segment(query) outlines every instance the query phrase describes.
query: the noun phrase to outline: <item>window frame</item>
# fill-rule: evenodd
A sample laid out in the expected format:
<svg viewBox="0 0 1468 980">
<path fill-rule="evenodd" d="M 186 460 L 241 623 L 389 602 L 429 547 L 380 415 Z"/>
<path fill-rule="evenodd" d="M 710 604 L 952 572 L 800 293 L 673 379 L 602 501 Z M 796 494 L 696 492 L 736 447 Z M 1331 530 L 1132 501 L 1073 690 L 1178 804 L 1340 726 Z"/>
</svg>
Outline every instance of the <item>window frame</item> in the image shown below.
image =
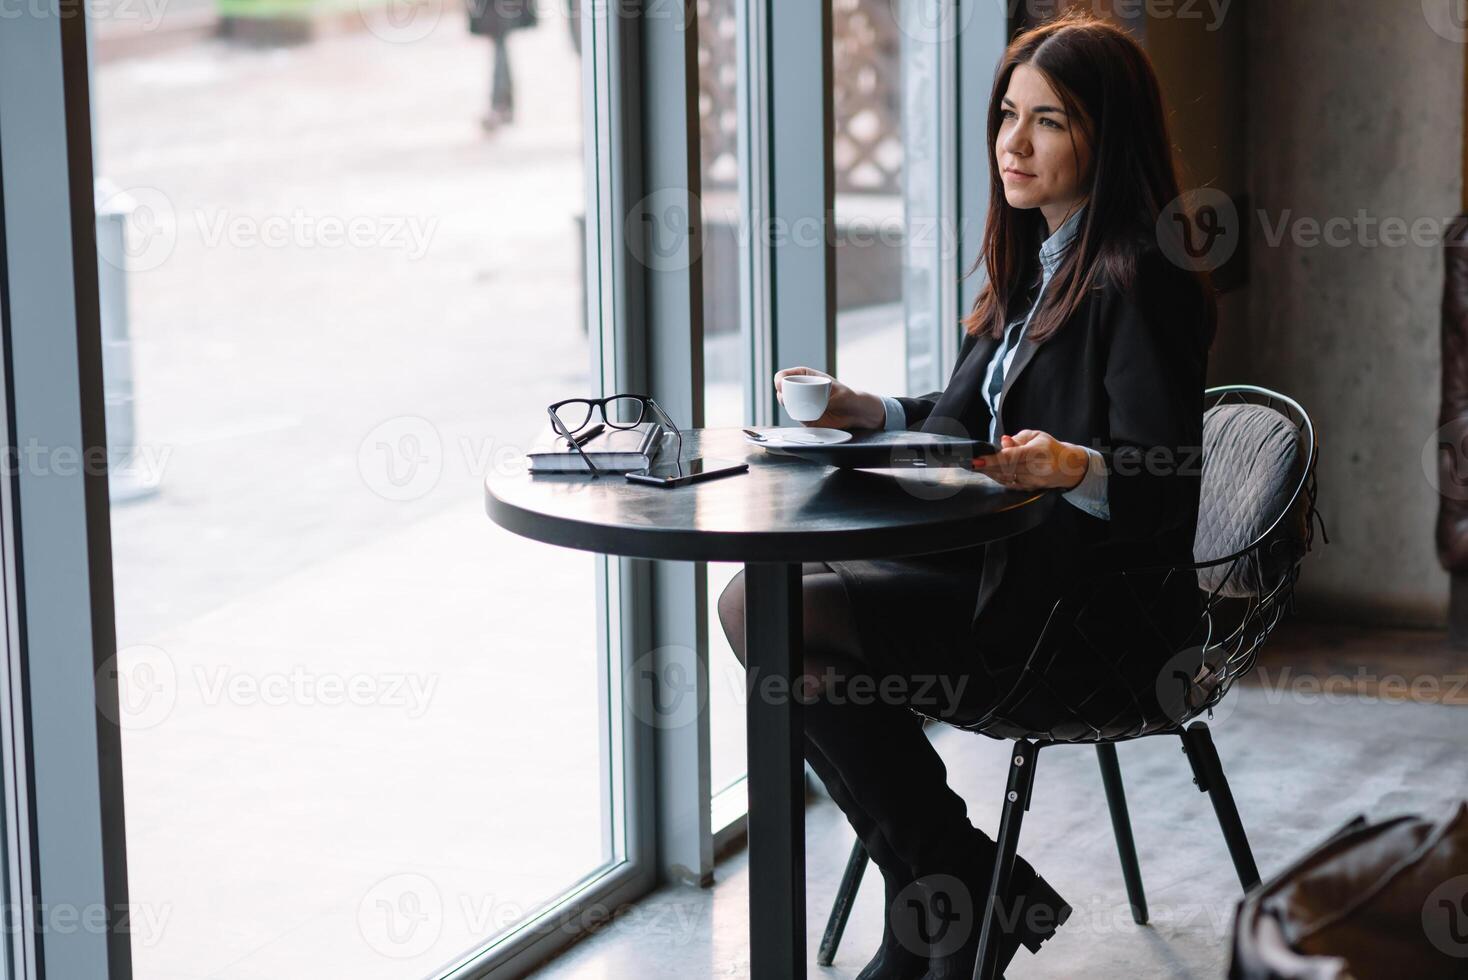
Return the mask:
<svg viewBox="0 0 1468 980">
<path fill-rule="evenodd" d="M 0 750 L 4 763 L 5 886 L 8 906 L 17 910 L 22 925 L 7 935 L 6 974 L 17 978 L 100 977 L 128 980 L 132 976 L 124 812 L 115 646 L 107 473 L 95 460 L 106 455 L 85 21 L 81 4 L 65 1 L 8 21 L 0 37 L 0 307 L 6 459 L 0 493 L 6 644 L 0 671 Z M 21 446 L 43 449 L 40 465 L 21 464 Z"/>
<path fill-rule="evenodd" d="M 441 980 L 495 980 L 522 976 L 570 946 L 614 912 L 653 890 L 660 882 L 659 756 L 658 735 L 638 719 L 654 716 L 639 685 L 625 683 L 639 652 L 652 648 L 652 562 L 597 555 L 599 668 L 604 725 L 603 794 L 612 867 L 591 877 L 534 916 L 441 975 Z M 625 219 L 641 193 L 643 161 L 640 140 L 639 82 L 643 59 L 642 17 L 627 16 L 621 4 L 580 3 L 582 64 L 582 92 L 587 213 L 585 251 L 587 317 L 592 375 L 599 397 L 621 391 L 647 391 L 676 416 L 681 403 L 663 392 L 649 389 L 646 364 L 652 333 L 646 321 L 647 303 L 643 271 L 628 235 L 638 227 Z"/>
</svg>

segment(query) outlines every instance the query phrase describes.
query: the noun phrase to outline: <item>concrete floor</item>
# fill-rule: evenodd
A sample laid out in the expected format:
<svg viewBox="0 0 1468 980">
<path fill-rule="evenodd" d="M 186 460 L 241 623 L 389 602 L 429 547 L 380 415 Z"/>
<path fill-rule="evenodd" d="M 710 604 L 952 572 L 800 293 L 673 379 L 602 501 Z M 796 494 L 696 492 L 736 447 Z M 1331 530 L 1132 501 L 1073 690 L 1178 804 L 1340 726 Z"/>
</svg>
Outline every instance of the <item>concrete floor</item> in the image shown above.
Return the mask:
<svg viewBox="0 0 1468 980">
<path fill-rule="evenodd" d="M 1227 970 L 1232 918 L 1240 892 L 1208 800 L 1192 787 L 1190 770 L 1175 738 L 1157 738 L 1119 748 L 1152 918 L 1149 926 L 1135 926 L 1130 919 L 1094 752 L 1085 746 L 1048 749 L 1040 755 L 1034 804 L 1024 826 L 1021 850 L 1074 906 L 1074 916 L 1037 957 L 1021 951 L 1006 975 L 1013 980 L 1044 977 L 1163 978 L 1221 978 Z M 1262 873 L 1267 878 L 1358 813 L 1376 819 L 1403 813 L 1439 815 L 1468 793 L 1468 711 L 1437 705 L 1326 701 L 1302 691 L 1251 687 L 1234 691 L 1212 728 Z M 748 976 L 746 852 L 722 862 L 714 888 L 667 888 L 649 897 L 634 913 L 585 940 L 535 975 L 556 980 L 602 980 Z M 880 939 L 882 898 L 879 876 L 868 873 L 835 965 L 817 968 L 814 953 L 854 835 L 836 806 L 822 797 L 807 814 L 808 947 L 811 977 L 851 978 L 860 970 Z M 970 803 L 970 817 L 992 834 L 997 826 L 1006 753 L 1001 743 L 947 729 L 934 733 L 954 786 Z"/>
</svg>

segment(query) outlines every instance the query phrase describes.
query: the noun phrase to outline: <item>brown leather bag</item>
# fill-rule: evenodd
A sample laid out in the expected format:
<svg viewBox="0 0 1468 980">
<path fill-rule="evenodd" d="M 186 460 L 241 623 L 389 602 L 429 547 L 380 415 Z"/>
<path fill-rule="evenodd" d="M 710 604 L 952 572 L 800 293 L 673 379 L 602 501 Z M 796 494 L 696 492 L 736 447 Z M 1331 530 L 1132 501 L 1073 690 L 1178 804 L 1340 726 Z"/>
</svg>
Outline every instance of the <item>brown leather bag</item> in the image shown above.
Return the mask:
<svg viewBox="0 0 1468 980">
<path fill-rule="evenodd" d="M 1468 978 L 1468 803 L 1460 803 L 1445 820 L 1435 822 L 1410 815 L 1370 825 L 1359 816 L 1300 861 L 1250 893 L 1238 906 L 1230 980 L 1374 980 Z"/>
<path fill-rule="evenodd" d="M 1441 324 L 1441 395 L 1438 437 L 1439 508 L 1435 530 L 1437 556 L 1444 570 L 1455 573 L 1468 573 L 1468 472 L 1464 471 L 1465 436 L 1468 432 L 1468 247 L 1468 215 L 1459 215 L 1448 227 L 1444 252 L 1445 279 Z"/>
</svg>

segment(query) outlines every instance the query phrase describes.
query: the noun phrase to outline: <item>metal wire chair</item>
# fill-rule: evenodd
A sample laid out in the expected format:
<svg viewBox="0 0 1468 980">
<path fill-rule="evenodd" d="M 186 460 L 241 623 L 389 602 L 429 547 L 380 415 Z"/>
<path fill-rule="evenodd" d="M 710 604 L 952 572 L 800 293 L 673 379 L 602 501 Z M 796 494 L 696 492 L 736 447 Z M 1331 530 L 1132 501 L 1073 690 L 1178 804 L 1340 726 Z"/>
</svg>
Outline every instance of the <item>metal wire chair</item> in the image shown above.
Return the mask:
<svg viewBox="0 0 1468 980">
<path fill-rule="evenodd" d="M 954 726 L 1014 743 L 995 862 L 982 929 L 975 980 L 993 977 L 995 943 L 990 941 L 1000 896 L 1008 891 L 1023 814 L 1030 805 L 1038 749 L 1057 744 L 1095 744 L 1133 917 L 1141 925 L 1148 916 L 1115 743 L 1169 733 L 1180 737 L 1200 791 L 1209 794 L 1243 890 L 1259 883 L 1259 874 L 1207 724 L 1195 718 L 1214 710 L 1236 681 L 1254 666 L 1264 642 L 1294 604 L 1294 589 L 1305 553 L 1311 550 L 1316 520 L 1328 544 L 1323 518 L 1315 508 L 1317 443 L 1311 418 L 1294 399 L 1260 387 L 1239 385 L 1209 389 L 1205 394 L 1202 485 L 1193 564 L 1127 568 L 1081 582 L 1057 600 L 1038 639 L 1008 691 L 981 716 Z M 831 965 L 868 858 L 859 840 L 853 850 L 819 951 L 818 963 Z M 1157 622 L 1148 606 L 1182 575 L 1197 578 L 1198 616 L 1182 625 Z M 1130 600 L 1133 612 L 1124 635 L 1115 632 L 1117 601 Z M 1079 663 L 1092 671 L 1076 683 Z M 1093 610 L 1110 612 L 1110 618 L 1087 616 Z"/>
</svg>

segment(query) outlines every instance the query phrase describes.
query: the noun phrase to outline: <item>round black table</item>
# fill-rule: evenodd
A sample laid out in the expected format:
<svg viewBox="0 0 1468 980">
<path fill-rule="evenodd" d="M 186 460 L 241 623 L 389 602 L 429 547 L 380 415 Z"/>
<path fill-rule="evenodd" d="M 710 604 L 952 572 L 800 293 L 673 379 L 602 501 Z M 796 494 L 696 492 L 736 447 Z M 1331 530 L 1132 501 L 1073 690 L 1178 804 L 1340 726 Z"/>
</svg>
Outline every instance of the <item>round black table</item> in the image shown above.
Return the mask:
<svg viewBox="0 0 1468 980">
<path fill-rule="evenodd" d="M 690 430 L 684 433 L 682 458 L 705 456 L 747 460 L 750 472 L 672 489 L 630 483 L 617 474 L 494 475 L 485 482 L 489 518 L 510 531 L 550 544 L 613 555 L 665 560 L 745 563 L 747 661 L 760 677 L 779 676 L 788 692 L 801 664 L 801 562 L 886 558 L 954 550 L 1015 535 L 1039 524 L 1055 504 L 1057 493 L 1007 490 L 980 474 L 966 470 L 842 470 L 768 452 L 747 442 L 739 429 Z M 751 975 L 762 979 L 805 977 L 803 737 L 798 703 L 793 697 L 747 698 Z M 855 440 L 884 442 L 910 433 L 858 432 Z"/>
</svg>

